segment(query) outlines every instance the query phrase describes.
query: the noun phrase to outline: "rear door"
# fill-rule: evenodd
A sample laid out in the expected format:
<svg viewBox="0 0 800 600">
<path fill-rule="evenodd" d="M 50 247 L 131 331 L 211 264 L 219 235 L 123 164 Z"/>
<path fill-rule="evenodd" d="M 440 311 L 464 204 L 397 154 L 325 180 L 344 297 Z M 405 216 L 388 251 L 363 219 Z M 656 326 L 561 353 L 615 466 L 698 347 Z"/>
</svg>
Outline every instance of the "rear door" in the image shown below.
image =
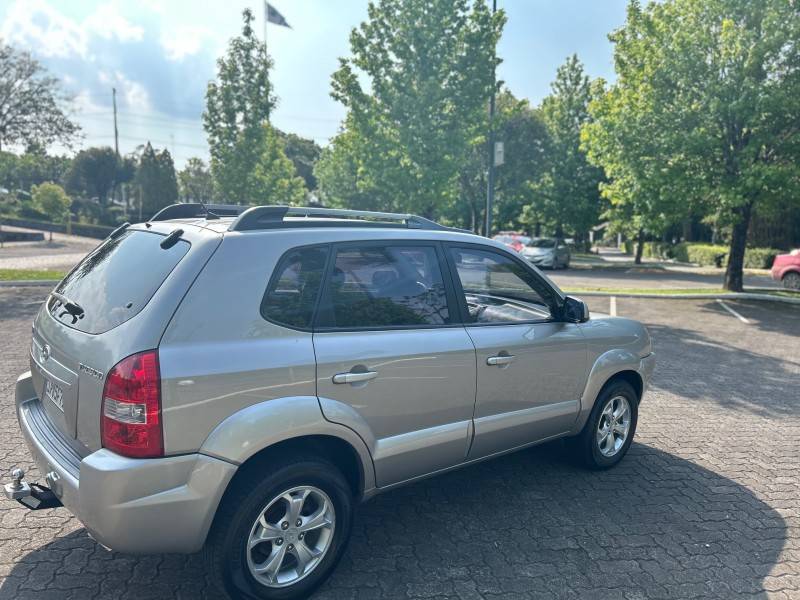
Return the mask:
<svg viewBox="0 0 800 600">
<path fill-rule="evenodd" d="M 521 260 L 511 254 L 485 246 L 465 245 L 448 245 L 448 255 L 457 278 L 458 297 L 465 313 L 466 330 L 475 345 L 477 353 L 477 394 L 474 417 L 475 434 L 469 455 L 470 459 L 486 456 L 550 437 L 568 431 L 577 417 L 586 361 L 586 342 L 577 324 L 560 322 L 553 317 L 554 290 Z"/>
<path fill-rule="evenodd" d="M 337 246 L 329 266 L 314 332 L 314 345 L 317 361 L 317 390 L 326 418 L 345 424 L 358 432 L 372 450 L 378 485 L 385 486 L 455 465 L 465 460 L 475 399 L 475 350 L 458 317 L 440 246 L 432 242 L 364 242 Z"/>
<path fill-rule="evenodd" d="M 69 438 L 77 438 L 90 449 L 98 449 L 101 395 L 106 373 L 116 362 L 135 352 L 156 347 L 165 324 L 188 284 L 182 284 L 171 290 L 172 299 L 165 301 L 170 310 L 148 315 L 145 308 L 181 261 L 194 275 L 213 248 L 184 261 L 193 245 L 184 238 L 168 248 L 161 248 L 163 234 L 141 230 L 130 229 L 114 239 L 106 240 L 85 258 L 56 288 L 35 319 L 31 347 L 31 371 L 36 392 L 51 422 Z"/>
</svg>

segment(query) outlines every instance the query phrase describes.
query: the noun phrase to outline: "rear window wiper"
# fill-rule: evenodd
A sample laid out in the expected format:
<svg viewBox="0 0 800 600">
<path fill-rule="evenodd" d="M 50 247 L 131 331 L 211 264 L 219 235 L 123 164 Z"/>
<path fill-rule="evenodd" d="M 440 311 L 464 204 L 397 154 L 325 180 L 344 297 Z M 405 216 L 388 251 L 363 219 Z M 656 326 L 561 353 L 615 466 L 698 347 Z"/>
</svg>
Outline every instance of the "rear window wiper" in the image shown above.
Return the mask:
<svg viewBox="0 0 800 600">
<path fill-rule="evenodd" d="M 83 317 L 85 313 L 84 309 L 75 301 L 57 292 L 53 291 L 49 295 L 60 302 L 66 313 L 73 317 L 73 323 L 79 318 Z"/>
</svg>

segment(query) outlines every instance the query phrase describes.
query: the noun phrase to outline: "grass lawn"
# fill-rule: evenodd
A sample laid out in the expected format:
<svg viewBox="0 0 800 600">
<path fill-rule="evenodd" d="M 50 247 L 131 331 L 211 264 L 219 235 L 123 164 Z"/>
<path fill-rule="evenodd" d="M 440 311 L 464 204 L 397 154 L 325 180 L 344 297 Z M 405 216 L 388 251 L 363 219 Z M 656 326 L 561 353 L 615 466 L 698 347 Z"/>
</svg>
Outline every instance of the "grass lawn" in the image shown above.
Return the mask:
<svg viewBox="0 0 800 600">
<path fill-rule="evenodd" d="M 63 271 L 51 270 L 13 269 L 0 269 L 0 281 L 25 280 L 60 280 L 67 274 Z"/>
</svg>

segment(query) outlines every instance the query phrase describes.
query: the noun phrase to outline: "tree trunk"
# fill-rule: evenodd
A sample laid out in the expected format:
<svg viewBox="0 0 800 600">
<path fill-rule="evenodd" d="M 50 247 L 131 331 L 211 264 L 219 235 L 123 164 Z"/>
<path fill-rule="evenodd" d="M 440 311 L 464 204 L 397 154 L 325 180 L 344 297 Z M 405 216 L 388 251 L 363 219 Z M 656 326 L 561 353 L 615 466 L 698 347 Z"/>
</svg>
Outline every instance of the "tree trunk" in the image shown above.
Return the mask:
<svg viewBox="0 0 800 600">
<path fill-rule="evenodd" d="M 685 218 L 682 223 L 682 231 L 683 241 L 688 242 L 693 241 L 692 227 L 692 223 L 691 218 Z"/>
<path fill-rule="evenodd" d="M 637 244 L 635 254 L 635 264 L 639 265 L 642 263 L 642 259 L 644 242 L 644 230 L 640 229 L 637 236 Z"/>
<path fill-rule="evenodd" d="M 724 289 L 731 291 L 740 292 L 743 290 L 743 268 L 747 237 L 751 217 L 752 207 L 752 203 L 747 203 L 736 211 L 738 214 L 738 221 L 733 225 L 727 265 L 724 283 Z"/>
<path fill-rule="evenodd" d="M 535 227 L 534 237 L 541 237 L 541 222 L 536 220 Z"/>
</svg>

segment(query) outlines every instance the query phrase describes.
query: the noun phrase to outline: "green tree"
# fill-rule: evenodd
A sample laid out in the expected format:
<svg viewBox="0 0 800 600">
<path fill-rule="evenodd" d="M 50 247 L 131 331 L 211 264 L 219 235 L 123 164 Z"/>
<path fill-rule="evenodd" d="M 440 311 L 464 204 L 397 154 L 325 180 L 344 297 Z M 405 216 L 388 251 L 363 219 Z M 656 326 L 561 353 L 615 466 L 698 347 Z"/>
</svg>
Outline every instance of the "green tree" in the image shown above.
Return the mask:
<svg viewBox="0 0 800 600">
<path fill-rule="evenodd" d="M 23 155 L 18 155 L 4 151 L 0 152 L 0 185 L 12 191 L 19 190 L 30 192 L 33 185 L 48 182 L 55 182 L 63 184 L 70 169 L 72 161 L 69 157 L 48 155 L 39 147 L 32 146 Z"/>
<path fill-rule="evenodd" d="M 57 79 L 47 74 L 44 68 L 27 52 L 21 52 L 0 42 L 0 147 L 18 144 L 25 146 L 36 144 L 45 147 L 56 141 L 68 146 L 80 132 L 79 126 L 69 119 L 63 106 L 70 100 L 63 91 Z"/>
<path fill-rule="evenodd" d="M 296 193 L 297 179 L 290 161 L 288 170 L 284 169 L 286 158 L 281 145 L 269 124 L 269 116 L 276 102 L 269 79 L 269 70 L 272 64 L 264 45 L 257 37 L 252 27 L 253 12 L 247 9 L 243 13 L 244 24 L 241 35 L 231 40 L 226 55 L 217 61 L 217 80 L 209 83 L 206 94 L 206 109 L 203 115 L 204 127 L 207 133 L 211 157 L 211 170 L 219 196 L 235 203 L 272 202 L 283 201 L 290 196 L 294 202 L 301 201 L 303 196 Z M 279 197 L 269 195 L 280 189 L 287 192 Z M 269 168 L 279 168 L 284 170 L 270 172 Z"/>
<path fill-rule="evenodd" d="M 572 55 L 557 71 L 556 78 L 552 85 L 552 93 L 542 101 L 541 114 L 548 133 L 544 156 L 545 162 L 543 173 L 534 187 L 534 202 L 525 217 L 534 222 L 543 221 L 560 237 L 568 230 L 579 239 L 585 239 L 590 228 L 597 223 L 601 205 L 599 185 L 603 178 L 603 171 L 590 163 L 581 147 L 581 129 L 589 120 L 588 107 L 594 93 L 598 93 L 598 83 L 593 87 L 577 55 Z"/>
<path fill-rule="evenodd" d="M 96 198 L 102 207 L 106 207 L 108 199 L 117 179 L 119 163 L 117 155 L 111 147 L 93 147 L 78 152 L 72 162 L 71 168 L 66 178 L 67 189 L 74 194 L 82 195 L 88 198 Z"/>
<path fill-rule="evenodd" d="M 495 190 L 493 217 L 497 229 L 520 229 L 523 225 L 523 209 L 532 202 L 533 196 L 532 186 L 542 173 L 547 143 L 547 132 L 539 110 L 533 109 L 528 101 L 516 99 L 509 90 L 505 89 L 497 97 L 494 122 L 495 140 L 503 143 L 505 150 L 505 163 L 495 169 Z M 455 213 L 451 220 L 476 232 L 481 231 L 485 225 L 485 211 L 488 159 L 484 137 L 470 148 L 470 159 L 460 173 L 460 201 L 453 208 Z"/>
<path fill-rule="evenodd" d="M 292 133 L 285 133 L 276 129 L 276 132 L 283 145 L 283 149 L 286 156 L 292 161 L 297 175 L 303 179 L 308 190 L 313 191 L 317 189 L 317 180 L 314 174 L 314 167 L 321 154 L 322 149 L 314 140 L 305 138 Z"/>
<path fill-rule="evenodd" d="M 32 200 L 35 209 L 47 215 L 50 220 L 57 223 L 65 220 L 71 205 L 72 201 L 61 186 L 50 182 L 32 186 Z M 52 230 L 49 235 L 49 240 L 52 241 Z"/>
<path fill-rule="evenodd" d="M 283 145 L 277 135 L 276 130 L 266 124 L 263 128 L 263 134 L 256 144 L 257 159 L 252 175 L 254 195 L 249 199 L 252 203 L 265 204 L 296 205 L 303 202 L 306 192 L 303 179 L 295 175 L 295 169 L 293 164 L 286 156 L 283 150 Z"/>
<path fill-rule="evenodd" d="M 168 150 L 155 151 L 149 141 L 145 146 L 140 158 L 135 181 L 139 189 L 139 196 L 140 218 L 148 219 L 162 208 L 178 201 L 178 185 L 172 158 Z"/>
<path fill-rule="evenodd" d="M 631 1 L 625 25 L 613 35 L 617 81 L 603 109 L 607 114 L 602 129 L 626 121 L 624 136 L 605 131 L 606 144 L 597 148 L 596 160 L 628 176 L 630 197 L 639 203 L 657 188 L 655 204 L 668 193 L 716 218 L 731 231 L 725 289 L 742 290 L 742 266 L 752 212 L 796 202 L 798 197 L 800 140 L 797 116 L 800 112 L 800 13 L 795 3 L 784 0 L 670 0 L 642 7 L 638 1 Z M 643 149 L 645 158 L 635 157 Z M 614 147 L 606 156 L 605 147 Z"/>
<path fill-rule="evenodd" d="M 351 58 L 340 60 L 340 66 L 332 78 L 332 95 L 349 110 L 344 132 L 334 140 L 328 164 L 317 172 L 321 175 L 330 173 L 329 167 L 355 165 L 359 188 L 357 194 L 386 197 L 384 209 L 396 208 L 432 217 L 444 213 L 458 197 L 459 175 L 469 160 L 470 149 L 483 138 L 486 108 L 493 85 L 493 67 L 499 62 L 494 51 L 506 18 L 502 10 L 492 15 L 485 3 L 466 0 L 379 0 L 368 5 L 368 20 L 352 31 L 350 38 Z M 319 180 L 324 197 L 329 182 Z M 369 85 L 369 94 L 361 84 L 365 79 Z"/>
<path fill-rule="evenodd" d="M 371 140 L 362 136 L 356 127 L 352 125 L 352 115 L 347 116 L 343 129 L 322 152 L 314 168 L 314 174 L 319 183 L 319 191 L 322 202 L 328 206 L 364 210 L 401 211 L 402 207 L 394 195 L 387 193 L 386 189 L 381 187 L 373 177 L 373 173 L 365 168 L 364 163 Z"/>
<path fill-rule="evenodd" d="M 207 166 L 203 160 L 197 157 L 193 157 L 188 159 L 184 168 L 178 172 L 178 178 L 180 194 L 181 199 L 186 202 L 202 202 L 207 203 L 213 201 L 213 179 Z"/>
</svg>

